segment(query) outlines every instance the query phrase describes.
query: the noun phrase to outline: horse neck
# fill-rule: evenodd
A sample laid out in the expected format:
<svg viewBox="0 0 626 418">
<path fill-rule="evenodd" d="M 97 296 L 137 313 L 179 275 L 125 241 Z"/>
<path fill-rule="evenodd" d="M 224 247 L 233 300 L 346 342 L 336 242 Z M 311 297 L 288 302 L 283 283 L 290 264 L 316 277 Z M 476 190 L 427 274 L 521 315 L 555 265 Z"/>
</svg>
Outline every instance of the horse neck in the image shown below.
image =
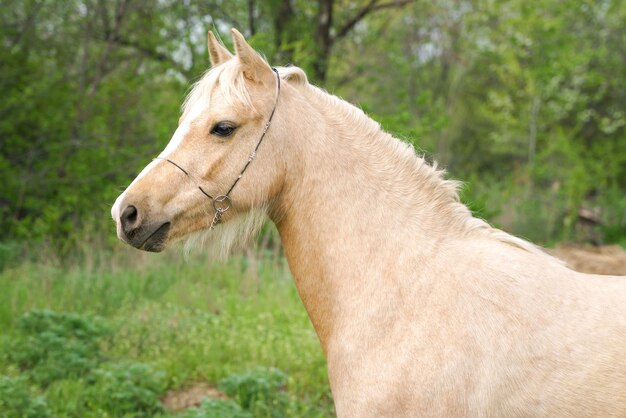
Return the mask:
<svg viewBox="0 0 626 418">
<path fill-rule="evenodd" d="M 378 124 L 351 105 L 312 87 L 307 87 L 304 94 L 287 97 L 284 112 L 291 112 L 285 119 L 298 121 L 298 125 L 290 129 L 290 149 L 284 151 L 295 157 L 288 165 L 288 171 L 276 211 L 272 217 L 277 225 L 297 287 L 325 349 L 331 336 L 340 333 L 341 322 L 353 316 L 347 311 L 375 296 L 376 290 L 399 277 L 392 277 L 393 264 L 408 251 L 413 260 L 427 259 L 445 236 L 462 233 L 472 218 L 467 209 L 458 202 L 455 183 L 443 180 L 442 173 L 416 156 L 412 148 L 382 131 Z M 401 287 L 412 281 L 408 276 Z"/>
</svg>

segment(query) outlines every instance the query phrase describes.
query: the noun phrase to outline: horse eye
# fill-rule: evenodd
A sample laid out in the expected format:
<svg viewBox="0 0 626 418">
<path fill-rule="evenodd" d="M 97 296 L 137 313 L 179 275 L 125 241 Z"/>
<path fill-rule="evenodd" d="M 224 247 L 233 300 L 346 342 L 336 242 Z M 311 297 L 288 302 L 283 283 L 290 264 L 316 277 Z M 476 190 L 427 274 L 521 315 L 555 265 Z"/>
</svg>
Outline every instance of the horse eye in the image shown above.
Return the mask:
<svg viewBox="0 0 626 418">
<path fill-rule="evenodd" d="M 236 128 L 232 123 L 222 121 L 224 122 L 219 122 L 213 126 L 210 133 L 214 135 L 216 135 L 220 137 L 227 137 L 231 135 L 235 130 Z"/>
</svg>

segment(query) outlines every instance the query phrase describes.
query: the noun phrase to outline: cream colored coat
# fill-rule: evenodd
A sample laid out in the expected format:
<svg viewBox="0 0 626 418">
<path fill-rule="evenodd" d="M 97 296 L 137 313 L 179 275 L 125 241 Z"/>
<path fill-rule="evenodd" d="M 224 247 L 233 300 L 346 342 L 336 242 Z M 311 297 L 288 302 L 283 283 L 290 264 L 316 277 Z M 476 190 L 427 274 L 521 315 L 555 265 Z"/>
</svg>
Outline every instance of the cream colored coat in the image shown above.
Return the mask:
<svg viewBox="0 0 626 418">
<path fill-rule="evenodd" d="M 234 30 L 235 58 L 210 35 L 209 48 L 214 66 L 195 87 L 186 103 L 178 130 L 162 154 L 190 172 L 190 178 L 165 161 L 152 162 L 117 200 L 112 211 L 121 238 L 140 248 L 162 249 L 170 242 L 190 235 L 222 249 L 253 233 L 265 213 L 276 223 L 297 288 L 317 332 L 328 361 L 330 383 L 339 417 L 522 417 L 626 417 L 626 281 L 624 277 L 592 276 L 572 271 L 531 244 L 488 226 L 459 203 L 455 183 L 442 179 L 442 173 L 419 158 L 409 146 L 391 137 L 358 109 L 310 85 L 300 68 L 280 68 L 282 84 L 274 120 L 255 160 L 232 193 L 233 208 L 225 214 L 222 225 L 206 234 L 214 212 L 210 203 L 195 186 L 219 192 L 232 182 L 258 139 L 276 98 L 276 80 L 270 68 Z M 216 138 L 211 129 L 220 120 L 236 121 L 237 128 L 232 138 Z M 139 212 L 130 220 L 120 221 L 130 204 Z M 152 238 L 139 242 L 160 226 L 159 242 Z"/>
</svg>

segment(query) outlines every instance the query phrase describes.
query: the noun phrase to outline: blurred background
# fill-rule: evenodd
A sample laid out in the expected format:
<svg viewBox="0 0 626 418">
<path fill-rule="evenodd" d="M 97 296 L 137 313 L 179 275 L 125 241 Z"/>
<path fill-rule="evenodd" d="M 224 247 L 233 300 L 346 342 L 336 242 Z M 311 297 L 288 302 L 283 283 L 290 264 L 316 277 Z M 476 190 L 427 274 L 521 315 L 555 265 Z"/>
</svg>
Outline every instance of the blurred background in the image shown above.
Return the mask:
<svg viewBox="0 0 626 418">
<path fill-rule="evenodd" d="M 0 416 L 167 416 L 183 409 L 183 416 L 332 416 L 332 403 L 325 376 L 325 364 L 312 329 L 290 279 L 275 231 L 268 225 L 255 247 L 222 264 L 209 263 L 199 253 L 183 257 L 175 249 L 160 255 L 139 253 L 117 242 L 109 210 L 116 196 L 165 145 L 174 133 L 185 93 L 209 66 L 205 34 L 212 29 L 230 47 L 230 27 L 237 27 L 271 64 L 302 66 L 312 82 L 364 109 L 388 131 L 411 144 L 430 161 L 437 161 L 453 177 L 466 182 L 461 198 L 476 214 L 502 229 L 549 247 L 562 242 L 626 245 L 626 3 L 616 0 L 444 0 L 435 2 L 419 0 L 175 0 L 0 0 L 0 281 Z"/>
</svg>

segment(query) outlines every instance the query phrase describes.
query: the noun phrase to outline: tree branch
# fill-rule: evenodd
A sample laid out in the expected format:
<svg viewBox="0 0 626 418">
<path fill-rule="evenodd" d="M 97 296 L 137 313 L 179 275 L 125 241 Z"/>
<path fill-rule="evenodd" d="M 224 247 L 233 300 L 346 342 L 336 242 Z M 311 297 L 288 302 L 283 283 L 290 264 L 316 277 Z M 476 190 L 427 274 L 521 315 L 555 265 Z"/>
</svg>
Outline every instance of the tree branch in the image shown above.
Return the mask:
<svg viewBox="0 0 626 418">
<path fill-rule="evenodd" d="M 112 29 L 109 29 L 108 24 L 104 27 L 106 45 L 97 65 L 95 73 L 88 90 L 88 95 L 93 95 L 96 91 L 101 81 L 110 70 L 108 67 L 108 60 L 113 48 L 113 40 L 119 33 L 127 11 L 128 0 L 123 0 L 119 2 L 115 11 L 114 21 L 114 25 Z M 88 24 L 86 28 L 87 33 L 91 32 L 91 29 Z M 99 11 L 106 13 L 106 7 Z"/>
<path fill-rule="evenodd" d="M 254 36 L 256 32 L 255 17 L 255 0 L 248 0 L 248 20 L 250 36 Z"/>
<path fill-rule="evenodd" d="M 188 70 L 183 66 L 168 55 L 160 52 L 156 50 L 140 44 L 138 42 L 119 36 L 112 38 L 112 42 L 116 43 L 117 45 L 134 49 L 147 57 L 160 62 L 165 62 L 171 64 L 175 70 L 179 72 L 186 77 L 189 78 Z"/>
<path fill-rule="evenodd" d="M 379 10 L 391 8 L 397 8 L 402 7 L 413 2 L 415 0 L 400 0 L 390 1 L 383 3 L 378 3 L 379 0 L 370 0 L 369 3 L 354 16 L 344 23 L 333 38 L 333 42 L 344 37 L 362 20 L 370 13 Z"/>
<path fill-rule="evenodd" d="M 38 15 L 42 8 L 45 2 L 44 1 L 34 4 L 31 11 L 27 16 L 23 24 L 16 37 L 11 41 L 12 47 L 20 43 L 26 33 L 34 24 Z"/>
</svg>

